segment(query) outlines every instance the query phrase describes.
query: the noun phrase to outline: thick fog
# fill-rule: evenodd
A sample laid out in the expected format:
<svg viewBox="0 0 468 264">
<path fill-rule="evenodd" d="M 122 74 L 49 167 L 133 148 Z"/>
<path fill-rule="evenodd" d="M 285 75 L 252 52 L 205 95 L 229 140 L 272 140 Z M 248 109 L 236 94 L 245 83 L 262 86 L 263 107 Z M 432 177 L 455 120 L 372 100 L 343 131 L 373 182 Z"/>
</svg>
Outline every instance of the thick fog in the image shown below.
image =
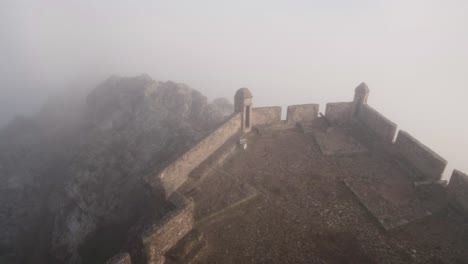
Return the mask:
<svg viewBox="0 0 468 264">
<path fill-rule="evenodd" d="M 15 115 L 35 113 L 49 96 L 67 90 L 80 94 L 111 74 L 129 76 L 147 73 L 155 79 L 183 82 L 212 98 L 223 96 L 231 99 L 236 89 L 245 86 L 252 90 L 255 106 L 320 103 L 323 112 L 325 102 L 352 101 L 354 87 L 365 81 L 371 89 L 369 104 L 450 161 L 446 176 L 455 167 L 468 173 L 468 28 L 468 0 L 364 0 L 302 1 L 248 0 L 228 1 L 210 0 L 188 1 L 97 1 L 7 0 L 0 2 L 0 127 Z"/>
</svg>

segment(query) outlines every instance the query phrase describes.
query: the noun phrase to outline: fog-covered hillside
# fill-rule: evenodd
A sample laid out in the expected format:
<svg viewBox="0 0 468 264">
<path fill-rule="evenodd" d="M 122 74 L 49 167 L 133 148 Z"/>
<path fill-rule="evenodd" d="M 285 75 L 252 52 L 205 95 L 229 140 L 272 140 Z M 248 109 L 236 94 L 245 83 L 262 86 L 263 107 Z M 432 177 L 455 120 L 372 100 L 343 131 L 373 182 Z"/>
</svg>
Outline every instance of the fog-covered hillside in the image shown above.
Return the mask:
<svg viewBox="0 0 468 264">
<path fill-rule="evenodd" d="M 141 183 L 141 178 L 150 171 L 156 170 L 187 149 L 220 123 L 234 109 L 227 99 L 216 99 L 211 104 L 203 94 L 182 84 L 155 81 L 146 75 L 130 78 L 112 77 L 97 87 L 82 101 L 75 98 L 56 98 L 49 101 L 36 116 L 17 118 L 0 131 L 0 263 L 91 263 L 92 258 L 106 258 L 120 247 L 130 226 L 148 210 L 144 202 L 147 194 Z M 106 244 L 96 248 L 95 244 L 106 239 Z"/>
</svg>

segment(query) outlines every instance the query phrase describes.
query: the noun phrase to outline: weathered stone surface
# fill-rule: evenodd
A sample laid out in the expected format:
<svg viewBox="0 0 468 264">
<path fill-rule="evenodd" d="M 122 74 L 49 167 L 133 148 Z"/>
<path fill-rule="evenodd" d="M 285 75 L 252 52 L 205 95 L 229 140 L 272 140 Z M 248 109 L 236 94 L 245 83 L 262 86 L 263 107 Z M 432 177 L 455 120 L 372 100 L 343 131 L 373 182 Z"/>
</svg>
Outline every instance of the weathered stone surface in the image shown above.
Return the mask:
<svg viewBox="0 0 468 264">
<path fill-rule="evenodd" d="M 302 132 L 302 133 L 307 134 L 313 133 L 314 129 L 313 123 L 311 122 L 299 122 L 298 121 L 297 126 Z"/>
<path fill-rule="evenodd" d="M 326 118 L 322 117 L 318 117 L 320 118 L 309 121 L 300 121 L 295 125 L 302 133 L 307 134 L 312 134 L 312 133 L 325 127 L 329 128 L 329 122 Z M 289 124 L 289 128 L 290 128 L 294 127 Z"/>
<path fill-rule="evenodd" d="M 419 198 L 408 175 L 395 165 L 391 156 L 383 152 L 384 145 L 377 144 L 368 155 L 325 156 L 309 134 L 304 134 L 296 129 L 279 129 L 270 138 L 253 133 L 246 135 L 250 145 L 247 151 L 239 151 L 223 164 L 221 168 L 211 172 L 201 184 L 197 195 L 193 196 L 196 207 L 205 207 L 210 204 L 218 208 L 217 201 L 230 197 L 238 197 L 242 189 L 236 188 L 246 182 L 259 192 L 258 197 L 223 211 L 211 210 L 205 212 L 217 212 L 212 220 L 200 223 L 195 215 L 197 229 L 201 230 L 208 244 L 208 249 L 196 263 L 344 263 L 353 262 L 362 264 L 379 263 L 412 263 L 412 249 L 417 249 L 417 263 L 429 263 L 433 254 L 449 260 L 466 256 L 466 238 L 460 235 L 467 229 L 466 221 L 456 214 L 447 216 L 444 211 L 426 218 L 419 223 L 404 226 L 401 230 L 393 230 L 391 234 L 382 232 L 382 228 L 348 188 L 341 181 L 346 178 L 365 178 L 366 190 L 381 195 L 375 202 L 384 201 L 384 207 L 375 206 L 396 220 L 406 219 L 410 222 L 415 219 L 407 216 L 422 212 L 425 217 L 426 202 L 422 202 L 414 209 Z M 336 232 L 348 234 L 344 236 L 335 236 Z M 327 129 L 326 124 L 314 129 Z M 200 220 L 207 214 L 199 214 Z M 356 239 L 345 238 L 350 236 Z"/>
<path fill-rule="evenodd" d="M 281 121 L 281 114 L 282 108 L 279 106 L 275 106 L 271 107 L 263 107 L 253 108 L 252 115 L 252 121 L 253 126 L 257 126 L 273 124 Z"/>
<path fill-rule="evenodd" d="M 288 106 L 287 111 L 287 123 L 295 125 L 297 122 L 302 121 L 311 121 L 318 118 L 319 106 L 318 104 L 305 104 L 301 105 L 292 105 Z"/>
<path fill-rule="evenodd" d="M 115 256 L 108 260 L 105 264 L 132 264 L 131 257 L 129 253 L 122 253 L 115 255 Z"/>
<path fill-rule="evenodd" d="M 234 137 L 229 140 L 206 160 L 191 172 L 187 180 L 177 191 L 184 194 L 187 196 L 192 192 L 196 190 L 197 186 L 201 183 L 210 172 L 218 168 L 230 157 L 235 153 L 238 148 L 241 148 L 236 137 Z"/>
<path fill-rule="evenodd" d="M 241 127 L 240 122 L 241 122 L 240 113 L 235 113 L 226 121 L 208 136 L 172 163 L 157 174 L 150 174 L 145 177 L 146 182 L 150 184 L 154 189 L 162 191 L 165 197 L 169 197 L 174 191 L 186 181 L 190 172 L 197 167 L 228 140 L 239 132 Z"/>
<path fill-rule="evenodd" d="M 410 166 L 416 169 L 421 172 L 424 179 L 431 180 L 440 180 L 445 169 L 447 164 L 447 161 L 436 153 L 420 142 L 408 133 L 404 131 L 400 130 L 395 143 L 395 147 L 397 151 L 404 159 L 408 164 Z"/>
<path fill-rule="evenodd" d="M 454 170 L 447 187 L 447 191 L 448 197 L 450 204 L 463 214 L 468 217 L 468 175 L 457 170 Z"/>
<path fill-rule="evenodd" d="M 272 136 L 276 133 L 281 130 L 293 128 L 294 126 L 282 120 L 283 121 L 276 122 L 269 125 L 262 125 L 256 126 L 254 127 L 254 131 L 261 136 L 268 136 L 266 137 Z"/>
<path fill-rule="evenodd" d="M 440 193 L 429 195 L 420 196 L 418 190 L 414 188 L 411 179 L 395 170 L 389 170 L 386 174 L 380 175 L 371 179 L 364 177 L 358 177 L 348 178 L 344 180 L 347 187 L 355 194 L 358 199 L 386 230 L 390 230 L 424 218 L 440 210 L 444 206 L 443 197 Z"/>
<path fill-rule="evenodd" d="M 352 114 L 352 102 L 340 102 L 336 103 L 327 103 L 326 107 L 325 116 L 332 124 L 344 124 L 349 122 L 351 118 Z"/>
<path fill-rule="evenodd" d="M 146 260 L 148 264 L 163 264 L 165 260 L 165 253 L 172 247 L 193 228 L 194 221 L 193 214 L 194 207 L 193 202 L 186 199 L 179 192 L 174 192 L 169 198 L 170 202 L 176 206 L 174 210 L 165 215 L 163 219 L 158 221 L 146 229 L 142 237 L 143 248 Z"/>
<path fill-rule="evenodd" d="M 253 187 L 249 184 L 245 183 L 237 186 L 233 186 L 231 190 L 224 195 L 217 195 L 216 199 L 205 200 L 200 203 L 195 212 L 196 225 L 204 225 L 215 219 L 220 216 L 224 213 L 252 200 L 258 196 L 258 191 Z M 202 189 L 197 193 L 193 195 L 194 199 L 200 201 L 200 197 L 205 198 L 204 194 L 200 193 L 204 191 Z M 222 174 L 226 174 L 226 172 L 218 171 L 214 173 Z M 213 180 L 220 180 L 218 179 L 210 179 Z"/>
<path fill-rule="evenodd" d="M 344 131 L 336 127 L 332 127 L 324 131 L 315 129 L 314 134 L 315 139 L 320 148 L 321 152 L 325 155 L 350 155 L 357 154 L 366 153 L 368 150 L 352 137 Z"/>
<path fill-rule="evenodd" d="M 397 125 L 368 105 L 364 103 L 360 108 L 358 112 L 358 119 L 374 133 L 381 139 L 385 142 L 389 143 L 393 143 L 393 141 L 397 131 Z"/>
<path fill-rule="evenodd" d="M 194 229 L 185 236 L 172 248 L 166 253 L 167 259 L 166 264 L 176 263 L 183 264 L 187 264 L 194 263 L 203 252 L 206 247 L 206 242 L 203 237 L 202 233 L 198 229 Z"/>
</svg>

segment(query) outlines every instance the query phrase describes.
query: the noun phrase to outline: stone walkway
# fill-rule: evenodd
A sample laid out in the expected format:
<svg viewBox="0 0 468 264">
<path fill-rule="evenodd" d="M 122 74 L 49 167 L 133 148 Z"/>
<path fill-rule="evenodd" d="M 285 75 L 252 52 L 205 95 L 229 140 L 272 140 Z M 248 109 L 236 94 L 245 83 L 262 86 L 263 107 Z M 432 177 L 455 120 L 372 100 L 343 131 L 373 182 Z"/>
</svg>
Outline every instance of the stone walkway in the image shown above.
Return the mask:
<svg viewBox="0 0 468 264">
<path fill-rule="evenodd" d="M 392 160 L 383 152 L 365 142 L 355 143 L 351 138 L 352 145 L 366 150 L 324 155 L 312 132 L 306 135 L 296 128 L 276 130 L 263 136 L 253 133 L 249 135 L 247 150 L 238 149 L 221 167 L 212 170 L 187 196 L 195 200 L 195 223 L 208 244 L 198 263 L 377 263 L 464 263 L 456 261 L 468 259 L 466 248 L 468 244 L 468 223 L 449 208 L 444 208 L 438 213 L 421 219 L 416 223 L 408 224 L 390 232 L 385 231 L 371 210 L 366 209 L 362 203 L 344 183 L 344 179 L 365 179 L 369 182 L 377 181 L 395 169 L 403 178 L 405 171 L 394 168 Z M 397 190 L 384 197 L 388 201 L 396 201 Z M 319 126 L 315 132 L 323 133 L 327 129 Z M 400 186 L 397 177 L 396 182 L 390 182 L 391 186 Z M 412 189 L 401 189 L 413 196 Z"/>
</svg>

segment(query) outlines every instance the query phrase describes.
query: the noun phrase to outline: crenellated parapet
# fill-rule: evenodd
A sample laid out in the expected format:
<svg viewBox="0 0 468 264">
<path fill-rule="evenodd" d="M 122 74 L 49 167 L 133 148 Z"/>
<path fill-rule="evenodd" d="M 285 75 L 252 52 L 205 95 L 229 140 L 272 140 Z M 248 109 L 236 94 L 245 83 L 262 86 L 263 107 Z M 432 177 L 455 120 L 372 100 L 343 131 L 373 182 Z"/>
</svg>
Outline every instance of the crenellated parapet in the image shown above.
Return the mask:
<svg viewBox="0 0 468 264">
<path fill-rule="evenodd" d="M 436 181 L 440 180 L 447 165 L 447 161 L 435 152 L 407 132 L 398 129 L 397 125 L 369 105 L 367 103 L 370 91 L 366 84 L 363 83 L 355 89 L 354 101 L 352 103 L 352 120 L 357 121 L 357 124 L 366 128 L 379 140 L 383 143 L 388 145 L 400 159 L 416 172 L 414 179 L 416 181 Z"/>
</svg>

